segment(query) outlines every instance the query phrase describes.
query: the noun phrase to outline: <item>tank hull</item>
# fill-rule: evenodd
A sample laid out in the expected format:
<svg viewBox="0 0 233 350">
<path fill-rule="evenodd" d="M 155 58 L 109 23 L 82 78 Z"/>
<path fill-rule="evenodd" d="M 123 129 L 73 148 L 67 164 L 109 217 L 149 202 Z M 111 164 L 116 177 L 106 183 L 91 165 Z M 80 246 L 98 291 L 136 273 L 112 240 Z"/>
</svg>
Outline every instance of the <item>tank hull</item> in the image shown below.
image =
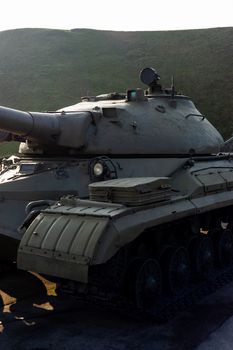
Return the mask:
<svg viewBox="0 0 233 350">
<path fill-rule="evenodd" d="M 26 270 L 30 268 L 39 272 L 85 283 L 89 283 L 88 272 L 91 266 L 105 264 L 109 261 L 123 248 L 140 239 L 146 232 L 150 232 L 150 239 L 156 241 L 162 227 L 173 225 L 181 221 L 190 222 L 189 231 L 186 235 L 185 240 L 191 239 L 194 234 L 201 235 L 205 217 L 211 221 L 219 210 L 226 211 L 233 207 L 233 162 L 229 155 L 219 157 L 213 156 L 208 158 L 183 160 L 167 178 L 161 177 L 139 178 L 141 182 L 152 178 L 163 182 L 168 178 L 171 185 L 168 194 L 166 189 L 156 191 L 160 194 L 157 200 L 151 200 L 146 204 L 142 204 L 140 193 L 133 204 L 127 205 L 121 203 L 126 200 L 119 196 L 111 199 L 101 197 L 101 201 L 85 200 L 67 197 L 47 209 L 42 211 L 27 228 L 20 243 L 18 254 L 18 267 Z M 109 194 L 109 188 L 120 179 L 98 183 L 98 187 Z M 154 254 L 159 251 L 161 243 L 156 242 L 154 246 Z M 171 233 L 167 232 L 167 237 L 162 237 L 165 242 Z M 197 232 L 192 228 L 198 225 Z M 153 193 L 149 192 L 149 198 Z M 128 190 L 126 185 L 124 191 Z"/>
</svg>

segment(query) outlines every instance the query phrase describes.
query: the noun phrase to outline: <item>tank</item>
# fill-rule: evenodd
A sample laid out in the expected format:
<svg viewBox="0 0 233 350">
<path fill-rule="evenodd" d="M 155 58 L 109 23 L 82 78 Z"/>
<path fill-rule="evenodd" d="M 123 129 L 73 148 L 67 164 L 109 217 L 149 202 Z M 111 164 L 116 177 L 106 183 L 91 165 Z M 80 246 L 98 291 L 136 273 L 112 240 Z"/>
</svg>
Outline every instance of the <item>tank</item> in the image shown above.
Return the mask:
<svg viewBox="0 0 233 350">
<path fill-rule="evenodd" d="M 231 153 L 222 153 L 224 142 L 220 134 L 198 110 L 189 97 L 177 93 L 174 87 L 162 88 L 157 70 L 146 68 L 140 72 L 140 79 L 147 86 L 147 90 L 133 89 L 126 92 L 83 97 L 80 103 L 52 112 L 24 112 L 0 106 L 0 118 L 1 140 L 20 140 L 19 154 L 2 160 L 2 169 L 0 177 L 0 214 L 1 260 L 15 260 L 19 269 L 28 270 L 55 277 L 62 281 L 73 281 L 76 291 L 87 295 L 105 294 L 124 299 L 138 309 L 143 310 L 153 307 L 162 295 L 177 295 L 193 280 L 207 279 L 215 265 L 224 268 L 232 264 L 233 254 L 232 214 L 233 204 L 233 166 Z"/>
</svg>

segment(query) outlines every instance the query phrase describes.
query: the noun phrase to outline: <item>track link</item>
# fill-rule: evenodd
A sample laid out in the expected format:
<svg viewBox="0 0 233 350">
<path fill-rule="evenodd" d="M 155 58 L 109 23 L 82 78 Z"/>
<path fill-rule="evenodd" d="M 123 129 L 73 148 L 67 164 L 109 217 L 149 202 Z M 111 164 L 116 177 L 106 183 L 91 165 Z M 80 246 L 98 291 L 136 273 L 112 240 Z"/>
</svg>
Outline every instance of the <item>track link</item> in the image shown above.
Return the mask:
<svg viewBox="0 0 233 350">
<path fill-rule="evenodd" d="M 126 298 L 117 296 L 116 294 L 109 293 L 102 290 L 95 290 L 95 294 L 91 289 L 82 293 L 78 292 L 76 284 L 68 282 L 68 284 L 62 282 L 59 289 L 59 294 L 64 294 L 76 299 L 80 302 L 90 305 L 101 306 L 137 319 L 146 319 L 155 321 L 161 323 L 167 322 L 178 315 L 179 313 L 189 309 L 199 303 L 202 299 L 215 292 L 220 288 L 225 286 L 233 281 L 233 266 L 231 266 L 226 269 L 214 269 L 207 280 L 200 282 L 194 282 L 175 296 L 164 296 L 160 297 L 156 306 L 151 310 L 138 310 L 126 300 Z"/>
</svg>

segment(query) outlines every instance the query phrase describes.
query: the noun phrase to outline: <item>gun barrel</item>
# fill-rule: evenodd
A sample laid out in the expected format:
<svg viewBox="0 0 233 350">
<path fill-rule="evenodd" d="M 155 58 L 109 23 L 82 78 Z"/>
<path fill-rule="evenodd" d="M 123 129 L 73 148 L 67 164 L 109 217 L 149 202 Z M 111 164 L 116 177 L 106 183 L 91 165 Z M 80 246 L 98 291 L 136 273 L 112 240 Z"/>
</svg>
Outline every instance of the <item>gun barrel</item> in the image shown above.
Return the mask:
<svg viewBox="0 0 233 350">
<path fill-rule="evenodd" d="M 49 143 L 54 142 L 55 136 L 59 135 L 60 131 L 59 123 L 58 118 L 55 113 L 42 113 L 26 112 L 9 108 L 4 107 L 0 106 L 0 129 L 9 133 L 21 136 L 25 138 L 34 139 L 40 140 Z"/>
<path fill-rule="evenodd" d="M 9 108 L 3 107 L 1 105 L 0 110 L 0 129 L 14 134 L 21 135 L 23 136 L 28 134 L 32 128 L 33 124 L 33 121 L 31 116 L 29 113 Z"/>
<path fill-rule="evenodd" d="M 38 143 L 47 145 L 54 144 L 58 146 L 74 148 L 79 148 L 84 146 L 86 139 L 87 131 L 92 121 L 92 113 L 83 111 L 71 112 L 61 112 L 63 111 L 42 113 L 38 112 L 26 112 L 0 106 L 0 130 L 12 134 L 17 135 L 22 138 L 37 141 Z"/>
</svg>

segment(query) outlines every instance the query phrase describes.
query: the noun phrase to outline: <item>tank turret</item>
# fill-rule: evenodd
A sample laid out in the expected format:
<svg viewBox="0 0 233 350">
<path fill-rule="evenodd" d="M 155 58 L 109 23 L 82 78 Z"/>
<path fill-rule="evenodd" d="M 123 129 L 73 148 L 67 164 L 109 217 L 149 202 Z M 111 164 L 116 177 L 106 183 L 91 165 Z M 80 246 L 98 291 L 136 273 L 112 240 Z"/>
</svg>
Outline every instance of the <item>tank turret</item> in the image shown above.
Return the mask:
<svg viewBox="0 0 233 350">
<path fill-rule="evenodd" d="M 125 154 L 136 155 L 160 155 L 164 154 L 169 155 L 205 154 L 218 153 L 223 145 L 223 140 L 218 132 L 196 108 L 192 101 L 186 96 L 176 94 L 174 89 L 164 89 L 158 84 L 159 76 L 156 71 L 150 68 L 146 68 L 141 73 L 141 81 L 150 87 L 145 93 L 140 89 L 128 90 L 126 94 L 114 94 L 102 95 L 92 98 L 84 97 L 82 102 L 72 106 L 67 107 L 55 112 L 40 113 L 36 112 L 24 112 L 0 106 L 0 129 L 19 136 L 28 140 L 27 147 L 21 147 L 22 153 L 43 151 L 58 154 L 62 151 L 68 154 L 108 154 L 121 155 Z"/>
</svg>

